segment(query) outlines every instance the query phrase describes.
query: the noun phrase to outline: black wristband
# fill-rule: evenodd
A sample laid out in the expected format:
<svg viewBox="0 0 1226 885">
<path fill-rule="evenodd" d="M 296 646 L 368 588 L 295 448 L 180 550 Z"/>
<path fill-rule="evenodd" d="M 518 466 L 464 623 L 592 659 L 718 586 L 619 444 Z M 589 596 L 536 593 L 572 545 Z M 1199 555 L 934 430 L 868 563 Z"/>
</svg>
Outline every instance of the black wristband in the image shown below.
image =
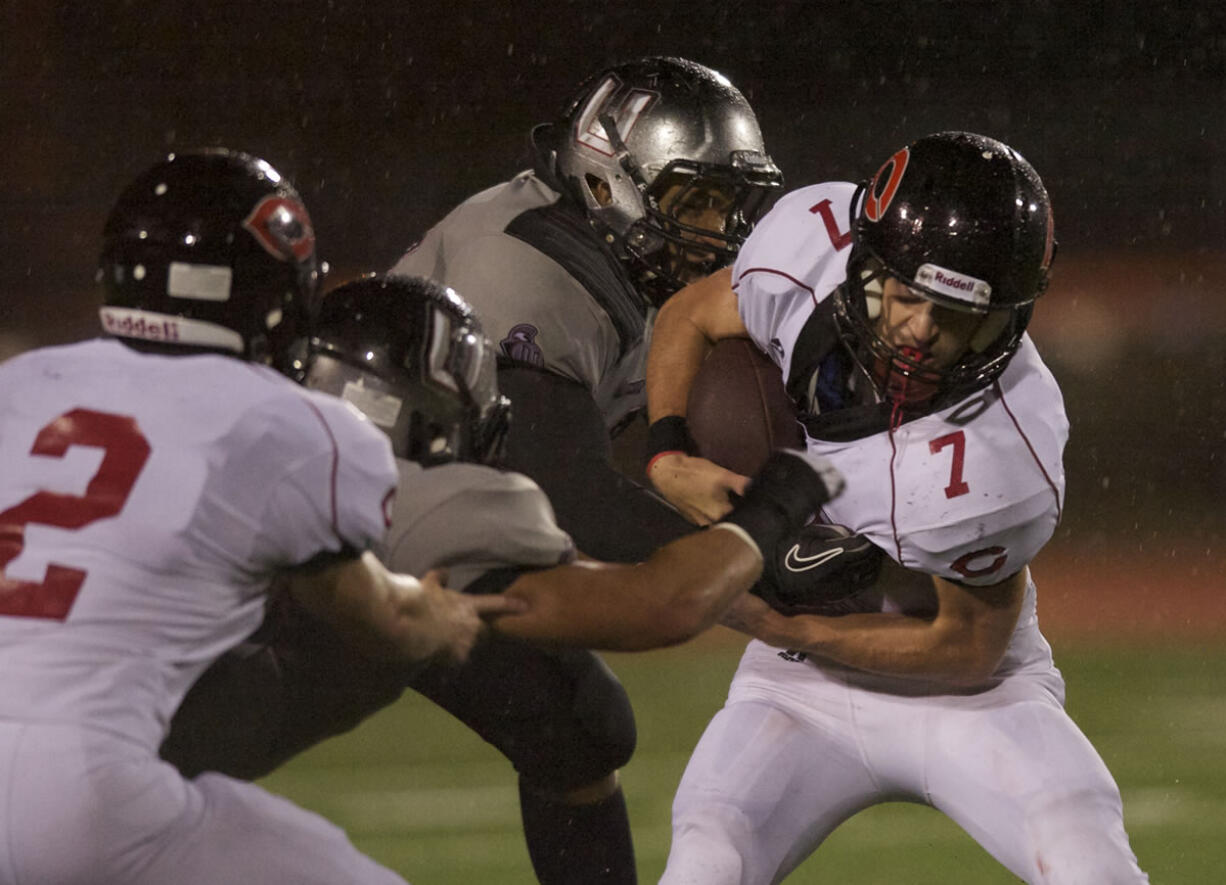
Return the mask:
<svg viewBox="0 0 1226 885">
<path fill-rule="evenodd" d="M 648 429 L 645 460 L 649 462 L 658 455 L 665 452 L 680 452 L 690 455 L 696 454 L 697 447 L 689 432 L 686 417 L 678 415 L 670 415 L 659 419 L 651 424 Z"/>
</svg>

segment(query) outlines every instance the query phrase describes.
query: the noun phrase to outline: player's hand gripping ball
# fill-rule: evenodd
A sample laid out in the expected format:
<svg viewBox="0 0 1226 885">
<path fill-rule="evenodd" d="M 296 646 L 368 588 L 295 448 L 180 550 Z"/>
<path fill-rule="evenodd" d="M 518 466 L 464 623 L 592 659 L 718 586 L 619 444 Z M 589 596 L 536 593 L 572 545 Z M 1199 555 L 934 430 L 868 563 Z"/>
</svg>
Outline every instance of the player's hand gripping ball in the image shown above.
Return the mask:
<svg viewBox="0 0 1226 885">
<path fill-rule="evenodd" d="M 765 555 L 763 575 L 750 591 L 784 615 L 810 614 L 839 615 L 861 610 L 856 597 L 874 584 L 881 570 L 884 553 L 863 536 L 854 534 L 843 526 L 812 523 L 782 538 L 771 555 Z"/>
</svg>

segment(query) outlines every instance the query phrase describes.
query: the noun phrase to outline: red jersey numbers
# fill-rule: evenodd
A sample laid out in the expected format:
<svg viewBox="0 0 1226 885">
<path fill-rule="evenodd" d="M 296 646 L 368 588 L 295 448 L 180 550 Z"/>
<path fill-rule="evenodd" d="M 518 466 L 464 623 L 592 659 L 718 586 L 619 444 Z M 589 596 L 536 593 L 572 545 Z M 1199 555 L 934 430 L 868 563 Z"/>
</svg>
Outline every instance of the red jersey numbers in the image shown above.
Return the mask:
<svg viewBox="0 0 1226 885">
<path fill-rule="evenodd" d="M 39 431 L 29 454 L 62 458 L 71 446 L 90 446 L 104 449 L 102 461 L 82 496 L 40 491 L 0 513 L 0 615 L 64 620 L 67 616 L 87 573 L 83 570 L 59 563 L 48 563 L 43 581 L 35 582 L 6 577 L 4 570 L 24 549 L 26 525 L 35 523 L 74 531 L 100 519 L 115 516 L 121 511 L 151 451 L 134 418 L 77 408 L 58 417 Z"/>
<path fill-rule="evenodd" d="M 824 223 L 827 233 L 836 251 L 843 249 L 851 244 L 852 236 L 850 231 L 841 231 L 835 218 L 829 199 L 825 199 L 809 208 L 810 213 L 819 215 Z"/>
<path fill-rule="evenodd" d="M 929 441 L 929 450 L 934 455 L 947 447 L 951 447 L 952 453 L 950 471 L 950 483 L 944 488 L 945 497 L 951 498 L 969 493 L 969 486 L 963 479 L 963 473 L 965 453 L 965 434 L 963 430 L 959 430 Z"/>
</svg>

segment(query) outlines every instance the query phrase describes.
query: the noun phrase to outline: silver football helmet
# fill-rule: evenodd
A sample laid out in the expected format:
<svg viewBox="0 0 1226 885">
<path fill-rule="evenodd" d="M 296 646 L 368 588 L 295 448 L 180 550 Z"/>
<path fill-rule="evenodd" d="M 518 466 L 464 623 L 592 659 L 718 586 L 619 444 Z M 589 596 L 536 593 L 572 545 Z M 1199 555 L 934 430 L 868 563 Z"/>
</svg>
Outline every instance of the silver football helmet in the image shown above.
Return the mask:
<svg viewBox="0 0 1226 885">
<path fill-rule="evenodd" d="M 746 99 L 723 75 L 700 64 L 678 58 L 650 57 L 608 68 L 587 81 L 557 123 L 539 125 L 532 134 L 539 167 L 577 202 L 600 234 L 629 267 L 637 285 L 652 301 L 661 302 L 683 285 L 729 263 L 750 230 L 782 188 L 782 174 L 766 152 L 758 122 Z"/>
</svg>

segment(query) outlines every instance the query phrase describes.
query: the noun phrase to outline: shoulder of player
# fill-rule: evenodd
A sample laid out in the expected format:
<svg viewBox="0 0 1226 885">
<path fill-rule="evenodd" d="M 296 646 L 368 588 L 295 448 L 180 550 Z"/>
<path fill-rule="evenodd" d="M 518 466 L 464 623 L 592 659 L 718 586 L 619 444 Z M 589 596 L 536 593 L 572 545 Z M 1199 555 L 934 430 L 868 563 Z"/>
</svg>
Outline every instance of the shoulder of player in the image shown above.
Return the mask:
<svg viewBox="0 0 1226 885">
<path fill-rule="evenodd" d="M 486 236 L 498 238 L 511 220 L 524 211 L 549 205 L 560 197 L 529 172 L 523 172 L 508 181 L 501 182 L 472 195 L 451 209 L 399 258 L 388 273 L 395 274 L 422 274 L 441 277 L 442 272 L 435 269 L 454 259 L 454 250 L 471 248 Z"/>
<path fill-rule="evenodd" d="M 421 519 L 442 508 L 466 508 L 485 525 L 512 525 L 527 517 L 553 519 L 552 508 L 545 494 L 535 482 L 522 474 L 477 464 L 457 463 L 424 468 L 402 459 L 396 459 L 400 475 L 395 523 Z"/>
<path fill-rule="evenodd" d="M 846 182 L 829 182 L 801 188 L 782 197 L 757 225 L 742 248 L 734 265 L 733 282 L 738 289 L 748 278 L 757 286 L 781 286 L 798 285 L 809 288 L 815 285 L 832 256 L 841 255 L 850 243 L 850 207 L 857 186 Z M 815 297 L 825 296 L 826 292 L 814 292 Z"/>
<path fill-rule="evenodd" d="M 526 476 L 471 464 L 452 464 L 424 469 L 400 460 L 401 482 L 394 502 L 384 552 L 389 567 L 416 574 L 426 569 L 442 566 L 449 568 L 449 585 L 462 587 L 487 568 L 513 565 L 541 567 L 558 564 L 573 555 L 573 542 L 556 524 L 551 506 L 543 492 Z"/>
<path fill-rule="evenodd" d="M 385 435 L 365 416 L 338 397 L 302 388 L 270 369 L 247 365 L 264 383 L 263 390 L 251 390 L 237 423 L 244 437 L 265 444 L 275 445 L 282 455 L 285 464 L 323 455 L 357 463 L 364 463 L 386 450 L 386 460 L 390 462 L 390 446 Z"/>
</svg>

